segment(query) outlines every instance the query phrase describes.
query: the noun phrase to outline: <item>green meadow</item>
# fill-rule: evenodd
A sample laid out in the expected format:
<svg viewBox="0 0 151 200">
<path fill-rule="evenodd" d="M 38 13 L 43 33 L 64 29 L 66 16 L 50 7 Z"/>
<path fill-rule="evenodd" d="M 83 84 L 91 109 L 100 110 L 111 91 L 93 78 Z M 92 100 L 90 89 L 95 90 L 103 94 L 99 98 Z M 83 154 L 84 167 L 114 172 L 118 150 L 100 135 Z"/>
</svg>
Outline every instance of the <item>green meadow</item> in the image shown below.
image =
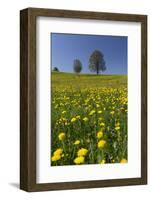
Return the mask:
<svg viewBox="0 0 151 200">
<path fill-rule="evenodd" d="M 70 165 L 93 164 L 122 163 L 127 163 L 127 106 L 128 102 L 127 95 L 127 75 L 104 75 L 82 74 L 56 72 L 52 72 L 51 77 L 51 86 L 52 90 L 51 99 L 51 166 Z"/>
</svg>

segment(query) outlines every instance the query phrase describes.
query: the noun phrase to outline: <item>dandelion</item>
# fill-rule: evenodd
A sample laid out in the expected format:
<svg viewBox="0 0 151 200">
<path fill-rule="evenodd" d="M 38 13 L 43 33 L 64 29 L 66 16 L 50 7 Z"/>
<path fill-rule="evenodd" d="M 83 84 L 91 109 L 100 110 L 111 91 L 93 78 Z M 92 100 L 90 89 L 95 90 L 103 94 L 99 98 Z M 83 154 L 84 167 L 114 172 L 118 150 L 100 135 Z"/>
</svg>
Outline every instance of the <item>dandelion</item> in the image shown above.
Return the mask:
<svg viewBox="0 0 151 200">
<path fill-rule="evenodd" d="M 91 117 L 95 112 L 95 110 L 92 110 L 89 114 Z"/>
<path fill-rule="evenodd" d="M 104 159 L 100 161 L 99 164 L 105 164 L 105 159 Z"/>
<path fill-rule="evenodd" d="M 74 145 L 76 145 L 80 144 L 80 140 L 76 140 L 74 143 Z"/>
<path fill-rule="evenodd" d="M 98 114 L 101 114 L 102 112 L 102 110 L 100 110 L 99 109 Z"/>
<path fill-rule="evenodd" d="M 106 143 L 106 141 L 104 140 L 100 140 L 98 143 L 98 148 L 103 149 L 105 147 Z"/>
<path fill-rule="evenodd" d="M 61 155 L 63 151 L 64 150 L 60 148 L 58 149 L 52 154 L 56 156 L 57 155 Z"/>
<path fill-rule="evenodd" d="M 88 150 L 84 148 L 80 148 L 82 149 L 79 149 L 77 153 L 78 157 L 81 156 L 86 156 L 86 155 L 88 152 Z"/>
<path fill-rule="evenodd" d="M 65 133 L 60 133 L 58 136 L 59 140 L 62 141 L 64 140 L 66 136 L 65 137 Z"/>
<path fill-rule="evenodd" d="M 76 121 L 77 120 L 74 116 L 71 120 L 72 123 Z"/>
<path fill-rule="evenodd" d="M 120 122 L 118 122 L 114 125 L 116 126 L 120 126 Z"/>
<path fill-rule="evenodd" d="M 121 159 L 120 163 L 127 163 L 127 161 L 124 157 L 123 159 Z"/>
<path fill-rule="evenodd" d="M 97 134 L 97 138 L 99 139 L 103 137 L 103 132 L 101 131 L 100 130 Z"/>
<path fill-rule="evenodd" d="M 76 115 L 76 119 L 80 119 L 80 115 L 78 115 L 77 117 Z"/>
<path fill-rule="evenodd" d="M 69 125 L 69 123 L 67 122 L 65 122 L 65 126 Z"/>
<path fill-rule="evenodd" d="M 116 126 L 115 129 L 116 131 L 120 130 L 120 126 Z"/>
<path fill-rule="evenodd" d="M 105 125 L 105 123 L 101 122 L 100 125 L 102 127 L 106 126 Z"/>
<path fill-rule="evenodd" d="M 84 163 L 85 159 L 84 156 L 80 156 L 76 158 L 75 157 L 74 162 L 76 164 L 80 164 Z"/>
<path fill-rule="evenodd" d="M 53 155 L 51 159 L 53 162 L 56 161 L 60 160 L 61 159 L 61 155 L 57 154 L 59 155 Z"/>
<path fill-rule="evenodd" d="M 115 112 L 116 111 L 111 111 L 110 113 L 112 116 Z"/>
<path fill-rule="evenodd" d="M 83 119 L 84 122 L 87 122 L 88 120 L 87 116 L 86 118 L 85 116 Z"/>
<path fill-rule="evenodd" d="M 101 121 L 104 119 L 101 117 L 99 117 L 98 120 Z"/>
</svg>

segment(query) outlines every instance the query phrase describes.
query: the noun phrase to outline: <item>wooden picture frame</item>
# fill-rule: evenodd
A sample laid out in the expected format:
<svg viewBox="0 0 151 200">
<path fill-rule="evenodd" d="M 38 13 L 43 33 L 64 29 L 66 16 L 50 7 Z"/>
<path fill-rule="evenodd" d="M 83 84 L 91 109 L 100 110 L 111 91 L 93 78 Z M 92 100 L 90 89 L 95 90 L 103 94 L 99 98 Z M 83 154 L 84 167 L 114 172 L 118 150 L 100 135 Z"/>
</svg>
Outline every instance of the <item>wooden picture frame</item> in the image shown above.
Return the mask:
<svg viewBox="0 0 151 200">
<path fill-rule="evenodd" d="M 28 8 L 20 11 L 20 17 L 20 189 L 31 192 L 36 191 L 59 190 L 70 189 L 93 188 L 115 186 L 136 185 L 147 184 L 147 15 L 123 14 L 113 13 L 93 12 L 83 11 L 61 10 L 48 9 L 32 8 Z M 40 16 L 49 17 L 55 17 L 75 19 L 81 19 L 113 21 L 128 22 L 141 22 L 141 177 L 139 178 L 114 179 L 110 180 L 94 180 L 86 181 L 70 182 L 48 183 L 36 183 L 36 18 Z"/>
</svg>

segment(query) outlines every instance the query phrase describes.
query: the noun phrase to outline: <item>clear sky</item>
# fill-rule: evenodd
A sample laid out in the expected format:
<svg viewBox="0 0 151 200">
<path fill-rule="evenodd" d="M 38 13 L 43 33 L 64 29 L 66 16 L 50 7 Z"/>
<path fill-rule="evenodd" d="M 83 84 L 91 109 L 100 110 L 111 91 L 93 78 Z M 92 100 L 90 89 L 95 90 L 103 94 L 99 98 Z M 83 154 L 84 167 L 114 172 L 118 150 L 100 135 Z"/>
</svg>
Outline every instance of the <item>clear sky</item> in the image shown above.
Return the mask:
<svg viewBox="0 0 151 200">
<path fill-rule="evenodd" d="M 73 72 L 73 60 L 75 59 L 79 59 L 82 63 L 83 68 L 81 73 L 91 73 L 88 67 L 89 58 L 93 51 L 95 50 L 99 50 L 104 54 L 104 58 L 106 62 L 106 71 L 102 73 L 105 74 L 127 74 L 127 37 L 125 36 L 110 36 L 98 35 L 68 34 L 56 33 L 52 33 L 50 37 L 51 37 L 51 55 L 52 61 L 51 66 L 59 68 L 60 71 L 69 72 Z"/>
</svg>

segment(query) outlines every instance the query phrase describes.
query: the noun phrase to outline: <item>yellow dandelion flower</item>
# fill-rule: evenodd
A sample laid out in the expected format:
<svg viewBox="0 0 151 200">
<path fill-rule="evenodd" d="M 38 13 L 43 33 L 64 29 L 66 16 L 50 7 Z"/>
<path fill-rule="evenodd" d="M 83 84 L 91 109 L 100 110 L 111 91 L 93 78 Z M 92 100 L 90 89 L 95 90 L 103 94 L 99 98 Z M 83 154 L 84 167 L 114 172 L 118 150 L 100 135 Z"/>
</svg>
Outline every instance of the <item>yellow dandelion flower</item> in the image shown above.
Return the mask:
<svg viewBox="0 0 151 200">
<path fill-rule="evenodd" d="M 65 133 L 60 133 L 58 136 L 59 140 L 62 141 L 64 140 L 66 136 L 65 137 Z"/>
<path fill-rule="evenodd" d="M 61 159 L 61 155 L 53 155 L 51 159 L 53 162 L 56 161 L 57 161 Z"/>
<path fill-rule="evenodd" d="M 77 153 L 78 157 L 81 156 L 86 156 L 86 155 L 88 152 L 88 150 L 84 148 L 80 148 L 82 149 L 79 149 Z"/>
<path fill-rule="evenodd" d="M 101 121 L 104 119 L 101 117 L 99 117 L 98 120 Z"/>
<path fill-rule="evenodd" d="M 102 112 L 102 110 L 100 110 L 99 109 L 98 114 L 101 114 Z"/>
<path fill-rule="evenodd" d="M 110 113 L 112 116 L 115 112 L 116 111 L 111 111 Z"/>
<path fill-rule="evenodd" d="M 116 126 L 120 126 L 120 122 L 118 122 L 114 125 Z"/>
<path fill-rule="evenodd" d="M 115 129 L 116 131 L 120 130 L 120 126 L 116 126 Z"/>
<path fill-rule="evenodd" d="M 60 148 L 58 149 L 52 154 L 56 156 L 57 155 L 61 155 L 63 151 L 64 150 Z"/>
<path fill-rule="evenodd" d="M 123 159 L 119 162 L 122 163 L 127 163 L 127 160 L 125 159 Z"/>
<path fill-rule="evenodd" d="M 73 143 L 76 145 L 80 144 L 80 140 L 77 140 Z"/>
<path fill-rule="evenodd" d="M 81 118 L 79 114 L 77 117 L 76 115 L 76 119 L 80 119 Z"/>
<path fill-rule="evenodd" d="M 71 122 L 75 122 L 77 120 L 74 116 L 71 120 Z"/>
<path fill-rule="evenodd" d="M 99 139 L 103 137 L 103 132 L 101 131 L 100 130 L 97 134 L 97 138 Z"/>
<path fill-rule="evenodd" d="M 85 116 L 83 119 L 84 122 L 87 122 L 88 120 L 87 116 L 86 118 Z"/>
<path fill-rule="evenodd" d="M 89 114 L 91 117 L 95 112 L 95 110 L 92 110 Z"/>
<path fill-rule="evenodd" d="M 106 126 L 105 125 L 105 123 L 101 122 L 100 125 L 102 127 Z"/>
<path fill-rule="evenodd" d="M 101 164 L 105 164 L 106 160 L 105 162 L 105 159 L 102 160 L 98 163 Z"/>
<path fill-rule="evenodd" d="M 84 163 L 85 159 L 83 156 L 80 156 L 76 158 L 75 157 L 74 162 L 76 164 L 80 164 Z"/>
<path fill-rule="evenodd" d="M 104 140 L 100 140 L 98 143 L 98 148 L 99 148 L 101 149 L 105 147 L 106 143 L 106 141 Z"/>
</svg>

